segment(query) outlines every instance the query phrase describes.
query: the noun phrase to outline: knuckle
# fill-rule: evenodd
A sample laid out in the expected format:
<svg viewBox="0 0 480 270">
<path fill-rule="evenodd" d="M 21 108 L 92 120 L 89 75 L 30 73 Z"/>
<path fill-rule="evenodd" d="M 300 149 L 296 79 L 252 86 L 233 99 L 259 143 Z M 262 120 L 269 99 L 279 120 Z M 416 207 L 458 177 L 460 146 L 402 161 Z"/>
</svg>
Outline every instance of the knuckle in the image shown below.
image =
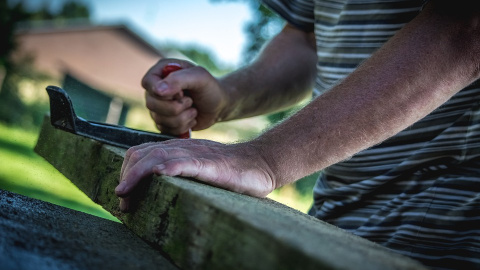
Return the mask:
<svg viewBox="0 0 480 270">
<path fill-rule="evenodd" d="M 130 160 L 132 160 L 134 162 L 139 161 L 143 156 L 141 152 L 135 149 L 131 149 L 133 148 L 129 149 L 129 151 L 132 150 L 132 151 L 129 156 L 130 156 Z"/>
<path fill-rule="evenodd" d="M 210 74 L 204 67 L 200 66 L 196 66 L 192 68 L 196 70 L 195 71 L 199 73 L 199 74 L 204 76 L 205 75 L 210 75 Z"/>
<path fill-rule="evenodd" d="M 166 132 L 168 133 L 168 128 L 165 127 L 159 123 L 156 123 L 156 127 L 159 131 L 163 133 Z"/>
<path fill-rule="evenodd" d="M 152 90 L 154 84 L 153 79 L 151 72 L 152 71 L 148 71 L 143 77 L 141 81 L 141 85 L 147 92 Z"/>
<path fill-rule="evenodd" d="M 166 120 L 162 122 L 162 126 L 166 128 L 175 129 L 179 128 L 181 125 L 181 120 L 177 118 L 167 118 L 169 119 L 164 119 Z"/>
<path fill-rule="evenodd" d="M 135 146 L 130 148 L 126 151 L 125 157 L 127 158 L 128 157 L 129 159 L 136 150 L 136 147 Z"/>
<path fill-rule="evenodd" d="M 177 165 L 178 163 L 174 161 L 169 160 L 171 161 L 166 161 L 162 163 L 163 166 L 162 173 L 167 175 L 171 175 L 171 176 L 175 175 L 178 169 Z"/>
<path fill-rule="evenodd" d="M 192 158 L 192 160 L 191 160 L 193 164 L 198 170 L 202 170 L 205 166 L 204 162 L 203 162 L 200 160 L 196 158 Z"/>
<path fill-rule="evenodd" d="M 149 84 L 147 78 L 146 80 L 146 76 L 144 76 L 141 81 L 141 86 L 146 90 L 150 89 L 149 88 Z"/>
<path fill-rule="evenodd" d="M 167 157 L 168 155 L 168 153 L 164 148 L 158 147 L 151 151 L 151 156 L 152 154 L 154 158 L 159 159 L 163 159 Z"/>
<path fill-rule="evenodd" d="M 150 115 L 153 120 L 156 124 L 161 124 L 161 117 L 159 117 L 159 115 L 157 113 L 150 111 Z"/>
<path fill-rule="evenodd" d="M 187 114 L 185 113 L 183 113 L 178 116 L 177 121 L 178 126 L 176 127 L 182 127 L 186 125 L 190 120 Z"/>
<path fill-rule="evenodd" d="M 177 160 L 170 160 L 166 162 L 165 163 L 166 170 L 170 172 L 177 171 L 182 165 L 181 161 Z"/>
<path fill-rule="evenodd" d="M 145 103 L 147 108 L 152 111 L 155 111 L 157 107 L 155 101 L 155 100 L 148 96 L 146 97 L 146 101 Z"/>
<path fill-rule="evenodd" d="M 179 115 L 181 114 L 183 110 L 183 106 L 179 106 L 175 104 L 176 105 L 172 106 L 171 111 L 172 115 Z"/>
<path fill-rule="evenodd" d="M 193 99 L 190 97 L 186 96 L 186 98 L 185 96 L 182 104 L 183 105 L 182 107 L 183 109 L 187 109 L 191 107 L 192 107 L 193 103 Z"/>
</svg>

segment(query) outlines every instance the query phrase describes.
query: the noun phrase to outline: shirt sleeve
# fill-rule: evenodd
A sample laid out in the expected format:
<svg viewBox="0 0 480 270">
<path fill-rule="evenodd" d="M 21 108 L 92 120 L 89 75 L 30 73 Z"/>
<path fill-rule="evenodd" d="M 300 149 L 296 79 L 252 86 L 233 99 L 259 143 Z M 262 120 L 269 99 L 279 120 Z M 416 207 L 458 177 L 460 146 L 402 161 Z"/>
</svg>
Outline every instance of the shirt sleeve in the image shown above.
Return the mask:
<svg viewBox="0 0 480 270">
<path fill-rule="evenodd" d="M 263 4 L 275 12 L 282 17 L 288 22 L 294 26 L 304 31 L 310 32 L 314 30 L 314 5 L 313 0 L 263 0 Z"/>
</svg>

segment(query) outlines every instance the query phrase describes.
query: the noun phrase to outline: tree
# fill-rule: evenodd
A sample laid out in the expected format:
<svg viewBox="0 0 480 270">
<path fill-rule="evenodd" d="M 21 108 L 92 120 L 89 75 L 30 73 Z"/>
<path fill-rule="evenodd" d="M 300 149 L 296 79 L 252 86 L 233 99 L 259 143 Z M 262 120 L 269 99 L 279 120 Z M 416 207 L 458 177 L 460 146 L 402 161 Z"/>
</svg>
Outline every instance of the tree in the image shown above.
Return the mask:
<svg viewBox="0 0 480 270">
<path fill-rule="evenodd" d="M 2 42 L 0 42 L 0 69 L 2 74 L 0 82 L 2 83 L 0 91 L 0 99 L 4 104 L 0 108 L 0 119 L 10 122 L 19 118 L 19 112 L 23 111 L 26 108 L 19 98 L 17 89 L 12 83 L 19 68 L 11 59 L 10 56 L 16 46 L 16 42 L 14 36 L 17 23 L 28 18 L 29 14 L 25 10 L 22 3 L 18 3 L 11 6 L 8 4 L 6 0 L 0 0 L 0 34 L 2 38 Z"/>
<path fill-rule="evenodd" d="M 74 1 L 70 1 L 65 3 L 58 14 L 57 13 L 57 18 L 68 19 L 85 19 L 89 20 L 90 16 L 90 12 L 89 8 L 82 3 Z"/>
<path fill-rule="evenodd" d="M 249 62 L 258 54 L 266 42 L 279 32 L 284 24 L 283 19 L 269 9 L 262 5 L 258 4 L 256 5 L 252 5 L 252 7 L 255 11 L 253 20 L 247 23 L 246 27 L 246 31 L 248 43 L 245 49 L 245 61 Z M 259 1 L 251 1 L 256 3 Z"/>
<path fill-rule="evenodd" d="M 58 13 L 52 12 L 47 5 L 48 1 L 44 1 L 42 7 L 37 10 L 29 11 L 24 7 L 22 1 L 14 1 L 0 0 L 0 33 L 2 40 L 0 43 L 0 81 L 1 85 L 0 92 L 0 121 L 13 124 L 28 126 L 39 124 L 37 113 L 41 104 L 35 104 L 28 106 L 24 104 L 19 96 L 19 84 L 22 79 L 27 78 L 35 80 L 43 77 L 42 75 L 35 72 L 31 67 L 31 58 L 27 57 L 13 61 L 11 57 L 16 48 L 15 33 L 19 24 L 27 21 L 31 22 L 40 20 L 63 21 L 68 18 L 72 18 L 76 19 L 81 18 L 88 19 L 90 15 L 89 8 L 79 2 L 71 1 L 65 3 Z"/>
<path fill-rule="evenodd" d="M 0 34 L 2 38 L 2 42 L 0 42 L 0 65 L 7 69 L 12 64 L 9 59 L 10 53 L 14 50 L 15 46 L 14 32 L 16 28 L 17 23 L 25 20 L 30 16 L 25 10 L 22 3 L 18 3 L 11 6 L 7 3 L 7 0 L 0 0 Z"/>
<path fill-rule="evenodd" d="M 245 28 L 245 32 L 247 36 L 247 44 L 244 50 L 244 57 L 243 61 L 246 63 L 250 62 L 260 51 L 266 42 L 281 30 L 284 24 L 284 20 L 279 16 L 256 0 L 209 0 L 214 3 L 227 2 L 244 2 L 248 4 L 253 12 L 253 19 L 246 24 Z"/>
</svg>

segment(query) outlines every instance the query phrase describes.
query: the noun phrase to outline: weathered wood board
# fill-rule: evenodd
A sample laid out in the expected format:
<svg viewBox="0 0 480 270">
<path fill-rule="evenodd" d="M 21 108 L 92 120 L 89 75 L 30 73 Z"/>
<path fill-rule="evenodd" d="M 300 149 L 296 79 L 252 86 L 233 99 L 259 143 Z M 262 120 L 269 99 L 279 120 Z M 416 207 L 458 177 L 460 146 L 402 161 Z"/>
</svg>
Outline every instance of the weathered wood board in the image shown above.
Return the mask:
<svg viewBox="0 0 480 270">
<path fill-rule="evenodd" d="M 88 270 L 95 269 L 159 269 L 168 270 L 178 269 L 166 259 L 156 250 L 151 247 L 126 228 L 122 224 L 56 205 L 3 190 L 0 190 L 0 270 L 43 270 L 66 269 Z"/>
<path fill-rule="evenodd" d="M 190 180 L 174 177 L 155 176 L 144 181 L 142 187 L 138 189 L 139 200 L 134 212 L 125 214 L 120 212 L 118 208 L 119 201 L 113 192 L 117 184 L 125 150 L 101 144 L 95 141 L 54 129 L 46 118 L 35 150 L 68 178 L 92 199 L 121 220 L 126 226 L 140 237 L 163 252 L 178 266 L 183 269 L 361 269 L 367 270 L 404 269 L 424 269 L 421 264 L 347 232 L 268 199 L 259 199 L 227 191 Z"/>
</svg>

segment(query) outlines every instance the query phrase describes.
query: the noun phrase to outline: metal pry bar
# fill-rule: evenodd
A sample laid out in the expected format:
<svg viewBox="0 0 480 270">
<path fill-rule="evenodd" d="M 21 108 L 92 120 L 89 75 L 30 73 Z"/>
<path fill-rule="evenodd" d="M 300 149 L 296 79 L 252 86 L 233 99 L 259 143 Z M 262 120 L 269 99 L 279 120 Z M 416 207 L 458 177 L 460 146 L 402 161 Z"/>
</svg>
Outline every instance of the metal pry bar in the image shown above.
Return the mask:
<svg viewBox="0 0 480 270">
<path fill-rule="evenodd" d="M 46 89 L 48 93 L 50 101 L 50 110 L 51 124 L 55 127 L 63 130 L 72 133 L 96 140 L 108 144 L 123 148 L 127 148 L 144 143 L 151 142 L 157 142 L 172 139 L 176 139 L 176 137 L 124 127 L 124 126 L 113 125 L 92 121 L 88 121 L 77 116 L 75 113 L 71 100 L 66 92 L 62 88 L 55 86 L 48 86 Z"/>
</svg>

